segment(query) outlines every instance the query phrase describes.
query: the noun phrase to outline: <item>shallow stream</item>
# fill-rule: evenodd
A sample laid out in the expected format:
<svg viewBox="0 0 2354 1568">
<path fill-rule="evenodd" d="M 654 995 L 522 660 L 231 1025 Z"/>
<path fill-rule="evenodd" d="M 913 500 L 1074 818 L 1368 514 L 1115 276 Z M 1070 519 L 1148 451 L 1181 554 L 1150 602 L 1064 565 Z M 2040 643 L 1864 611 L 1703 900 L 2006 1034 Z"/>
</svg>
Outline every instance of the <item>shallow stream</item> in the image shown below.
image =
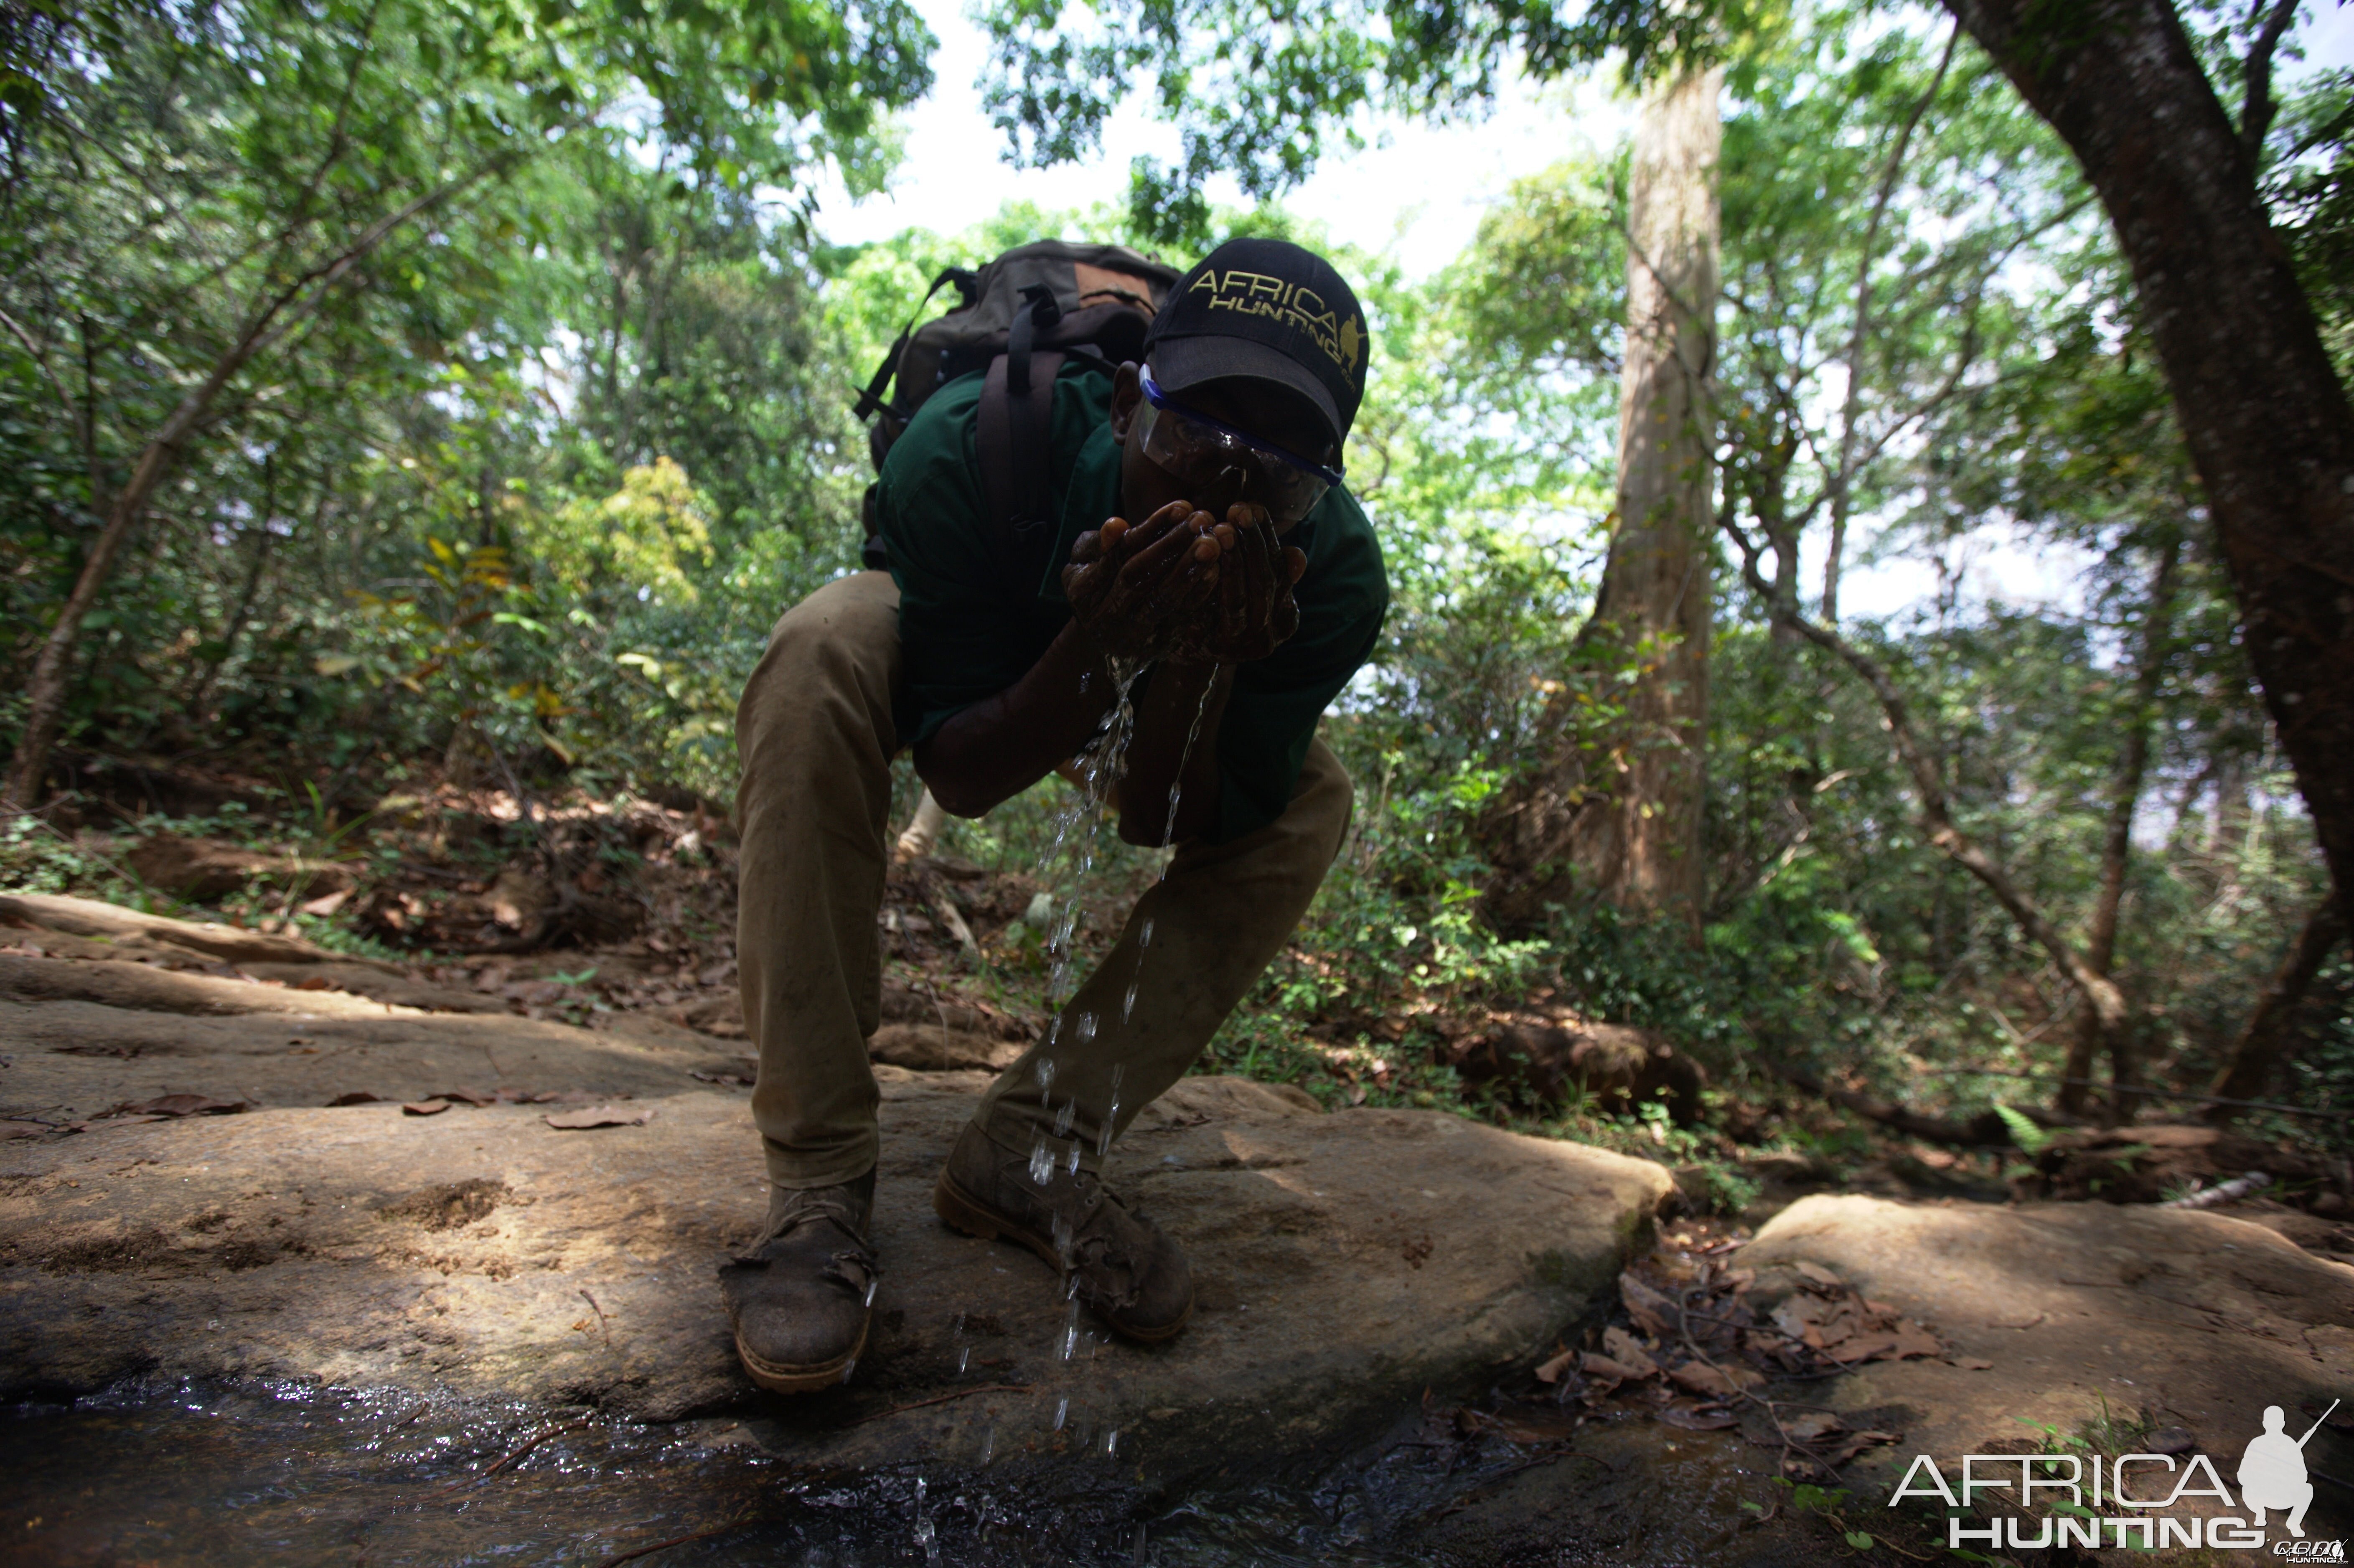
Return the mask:
<svg viewBox="0 0 2354 1568">
<path fill-rule="evenodd" d="M 832 1568 L 889 1564 L 1157 1564 L 1163 1568 L 1240 1568 L 1241 1564 L 1618 1563 L 1752 1564 L 1808 1562 L 1828 1541 L 1785 1525 L 1748 1526 L 1739 1501 L 1769 1497 L 1770 1456 L 1725 1433 L 1687 1434 L 1639 1420 L 1581 1428 L 1570 1448 L 1426 1441 L 1413 1416 L 1362 1450 L 1154 1496 L 1129 1470 L 1099 1460 L 1013 1460 L 960 1472 L 910 1465 L 851 1474 L 817 1472 L 773 1457 L 762 1445 L 785 1436 L 772 1410 L 663 1425 L 288 1383 L 217 1385 L 148 1382 L 64 1404 L 22 1404 L 0 1419 L 0 1561 L 66 1565 L 196 1564 L 789 1564 Z"/>
</svg>

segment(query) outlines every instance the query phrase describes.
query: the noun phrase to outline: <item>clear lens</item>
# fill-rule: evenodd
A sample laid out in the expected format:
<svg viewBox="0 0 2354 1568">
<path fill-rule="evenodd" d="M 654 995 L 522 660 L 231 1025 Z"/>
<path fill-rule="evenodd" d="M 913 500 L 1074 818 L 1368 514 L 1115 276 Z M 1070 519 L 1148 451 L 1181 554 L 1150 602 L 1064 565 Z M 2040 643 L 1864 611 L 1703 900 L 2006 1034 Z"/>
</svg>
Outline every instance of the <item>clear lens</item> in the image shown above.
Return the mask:
<svg viewBox="0 0 2354 1568">
<path fill-rule="evenodd" d="M 1329 488 L 1325 481 L 1254 446 L 1238 436 L 1206 425 L 1148 400 L 1139 409 L 1142 450 L 1149 458 L 1182 482 L 1204 486 L 1214 495 L 1218 489 L 1240 490 L 1236 498 L 1263 504 L 1277 521 L 1297 522 L 1311 512 Z"/>
</svg>

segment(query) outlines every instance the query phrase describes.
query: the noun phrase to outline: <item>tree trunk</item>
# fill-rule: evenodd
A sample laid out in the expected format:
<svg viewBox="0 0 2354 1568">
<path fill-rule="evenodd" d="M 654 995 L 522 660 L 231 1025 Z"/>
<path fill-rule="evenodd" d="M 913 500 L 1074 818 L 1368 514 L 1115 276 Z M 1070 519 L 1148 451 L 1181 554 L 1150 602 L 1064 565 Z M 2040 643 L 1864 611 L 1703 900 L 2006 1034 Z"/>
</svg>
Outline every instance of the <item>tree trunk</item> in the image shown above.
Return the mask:
<svg viewBox="0 0 2354 1568">
<path fill-rule="evenodd" d="M 1594 778 L 1567 714 L 1554 715 L 1562 742 L 1539 779 L 1508 804 L 1494 859 L 1504 874 L 1490 897 L 1490 915 L 1507 926 L 1536 919 L 1546 903 L 1593 895 L 1634 913 L 1672 913 L 1697 925 L 1704 891 L 1699 839 L 1703 794 L 1712 586 L 1714 315 L 1718 291 L 1720 69 L 1683 73 L 1646 100 L 1636 130 L 1629 195 L 1627 344 L 1623 365 L 1615 524 L 1596 608 L 1578 641 L 1605 659 L 1639 659 L 1643 672 L 1625 695 L 1627 713 L 1607 777 Z"/>
<path fill-rule="evenodd" d="M 2210 504 L 2237 599 L 2244 645 L 2316 828 L 2343 915 L 2354 921 L 2354 414 L 2318 335 L 2313 313 L 2254 188 L 2255 163 L 2216 95 L 2169 0 L 1948 0 L 1945 3 L 2074 151 L 2112 219 Z M 2250 104 L 2252 125 L 2270 111 L 2262 101 Z"/>
<path fill-rule="evenodd" d="M 2147 773 L 2158 690 L 2162 681 L 2172 629 L 2174 582 L 2181 548 L 2179 539 L 2169 539 L 2163 548 L 2152 578 L 2126 728 L 2111 786 L 2094 904 L 2086 940 L 2086 963 L 2105 977 L 2112 977 L 2124 889 L 2131 857 L 2131 832 Z M 2134 1082 L 2134 1067 L 2129 1031 L 2105 1032 L 2094 1009 L 2082 1012 L 2057 1098 L 2057 1109 L 2069 1116 L 2082 1115 L 2097 1056 L 2105 1048 L 2112 1061 L 2113 1080 L 2120 1091 L 2113 1107 L 2117 1120 L 2129 1119 L 2132 1109 L 2123 1090 Z"/>
<path fill-rule="evenodd" d="M 2308 916 L 2296 942 L 2257 1001 L 2208 1093 L 2221 1099 L 2246 1100 L 2260 1098 L 2274 1073 L 2289 1054 L 2287 1027 L 2298 1005 L 2326 960 L 2347 938 L 2348 927 L 2336 905 L 2326 896 Z M 2240 1114 L 2242 1107 L 2211 1105 L 2204 1114 L 2209 1120 L 2221 1125 Z"/>
<path fill-rule="evenodd" d="M 168 441 L 160 437 L 143 452 L 132 482 L 115 496 L 110 517 L 93 544 L 72 588 L 37 656 L 27 684 L 25 725 L 5 787 L 0 787 L 0 813 L 14 809 L 27 810 L 38 803 L 49 750 L 63 715 L 72 656 L 83 621 L 110 575 L 114 557 L 144 510 L 146 500 L 174 456 L 181 430 Z"/>
</svg>

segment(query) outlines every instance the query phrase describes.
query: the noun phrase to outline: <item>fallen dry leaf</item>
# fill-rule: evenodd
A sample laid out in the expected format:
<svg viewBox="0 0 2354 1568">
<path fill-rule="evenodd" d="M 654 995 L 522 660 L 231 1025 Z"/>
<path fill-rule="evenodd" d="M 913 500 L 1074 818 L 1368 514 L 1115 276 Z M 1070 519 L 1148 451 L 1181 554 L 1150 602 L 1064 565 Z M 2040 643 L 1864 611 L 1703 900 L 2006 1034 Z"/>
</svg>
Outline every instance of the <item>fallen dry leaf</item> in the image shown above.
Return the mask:
<svg viewBox="0 0 2354 1568">
<path fill-rule="evenodd" d="M 1898 1343 L 1893 1354 L 1897 1358 L 1941 1356 L 1946 1347 L 1933 1332 L 1908 1319 L 1900 1319 L 1897 1326 Z"/>
<path fill-rule="evenodd" d="M 1836 1274 L 1823 1266 L 1807 1260 L 1799 1260 L 1794 1266 L 1798 1273 L 1816 1284 L 1835 1287 L 1841 1287 L 1846 1283 Z"/>
<path fill-rule="evenodd" d="M 1864 1448 L 1879 1445 L 1898 1443 L 1902 1435 L 1876 1430 L 1866 1430 L 1844 1435 L 1835 1446 L 1827 1452 L 1826 1458 L 1834 1467 L 1845 1465 Z"/>
<path fill-rule="evenodd" d="M 498 1103 L 495 1096 L 482 1095 L 468 1091 L 457 1090 L 438 1092 L 429 1097 L 434 1099 L 477 1107 L 486 1107 Z"/>
<path fill-rule="evenodd" d="M 329 1108 L 375 1103 L 381 1103 L 381 1097 L 365 1091 L 353 1091 L 339 1096 L 327 1102 Z"/>
<path fill-rule="evenodd" d="M 1533 1374 L 1540 1382 L 1549 1384 L 1558 1382 L 1563 1373 L 1575 1367 L 1578 1360 L 1578 1351 L 1564 1351 L 1537 1366 Z"/>
<path fill-rule="evenodd" d="M 345 889 L 302 902 L 297 907 L 303 913 L 321 917 L 332 916 L 339 910 L 351 895 L 351 890 Z"/>
<path fill-rule="evenodd" d="M 1617 1382 L 1637 1381 L 1652 1374 L 1621 1363 L 1610 1357 L 1594 1351 L 1585 1351 L 1580 1355 L 1580 1369 L 1588 1375 Z"/>
<path fill-rule="evenodd" d="M 406 1115 L 423 1117 L 440 1114 L 449 1108 L 449 1102 L 438 1098 L 419 1102 L 406 1103 L 401 1107 Z"/>
<path fill-rule="evenodd" d="M 1980 1371 L 1992 1370 L 1995 1364 L 1992 1361 L 1981 1358 L 1965 1357 L 1955 1359 L 1953 1364 L 1966 1370 Z"/>
<path fill-rule="evenodd" d="M 1610 1360 L 1633 1370 L 1634 1375 L 1647 1378 L 1659 1373 L 1659 1366 L 1637 1340 L 1624 1330 L 1614 1327 L 1605 1329 L 1602 1338 L 1603 1351 Z"/>
<path fill-rule="evenodd" d="M 1669 1375 L 1674 1382 L 1696 1393 L 1723 1398 L 1732 1397 L 1737 1392 L 1731 1379 L 1723 1372 L 1701 1361 L 1693 1361 L 1669 1369 Z"/>
<path fill-rule="evenodd" d="M 1667 1338 L 1674 1332 L 1680 1315 L 1675 1305 L 1668 1297 L 1628 1271 L 1621 1274 L 1619 1281 L 1622 1298 L 1630 1316 L 1645 1332 L 1656 1338 Z"/>
<path fill-rule="evenodd" d="M 577 1111 L 545 1114 L 543 1118 L 549 1127 L 560 1129 L 583 1129 L 613 1126 L 631 1126 L 643 1125 L 652 1119 L 655 1110 L 652 1107 L 628 1107 L 613 1105 L 602 1105 Z"/>
<path fill-rule="evenodd" d="M 1899 1352 L 1900 1336 L 1894 1332 L 1882 1330 L 1840 1337 L 1835 1340 L 1826 1333 L 1824 1349 L 1838 1361 L 1850 1364 L 1876 1360 L 1895 1359 Z"/>
<path fill-rule="evenodd" d="M 1843 1430 L 1843 1424 L 1836 1414 L 1821 1411 L 1807 1411 L 1781 1422 L 1782 1430 L 1790 1440 L 1801 1443 L 1812 1443 L 1823 1437 Z"/>
</svg>

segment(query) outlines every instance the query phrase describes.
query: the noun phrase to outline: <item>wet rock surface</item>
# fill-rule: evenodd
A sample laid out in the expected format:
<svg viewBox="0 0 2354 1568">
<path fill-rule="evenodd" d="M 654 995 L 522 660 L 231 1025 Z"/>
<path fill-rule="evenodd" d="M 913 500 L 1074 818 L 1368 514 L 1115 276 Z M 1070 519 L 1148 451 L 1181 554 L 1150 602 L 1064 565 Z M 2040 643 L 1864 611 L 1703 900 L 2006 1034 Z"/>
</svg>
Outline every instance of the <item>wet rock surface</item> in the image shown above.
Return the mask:
<svg viewBox="0 0 2354 1568">
<path fill-rule="evenodd" d="M 1532 1353 L 1606 1290 L 1670 1182 L 1659 1167 L 1583 1148 L 1524 1139 L 1436 1113 L 1363 1110 L 1325 1115 L 1278 1091 L 1237 1079 L 1189 1079 L 1145 1113 L 1108 1164 L 1108 1177 L 1189 1247 L 1200 1291 L 1197 1319 L 1174 1345 L 1148 1351 L 1116 1342 L 1064 1304 L 1050 1270 L 1023 1251 L 955 1235 L 930 1214 L 929 1188 L 940 1158 L 987 1081 L 983 1074 L 917 1075 L 885 1067 L 876 1236 L 885 1266 L 874 1340 L 852 1387 L 786 1406 L 756 1395 L 737 1369 L 713 1272 L 763 1212 L 757 1140 L 742 1094 L 699 1092 L 640 1101 L 645 1124 L 558 1131 L 537 1106 L 462 1106 L 423 1118 L 391 1105 L 258 1111 L 0 1144 L 0 1368 L 13 1394 L 86 1393 L 136 1372 L 431 1389 L 669 1419 L 730 1408 L 756 1413 L 777 1450 L 859 1465 L 921 1454 L 976 1463 L 987 1450 L 1105 1448 L 1144 1464 L 1196 1468 L 1247 1454 L 1306 1449 L 1432 1387 L 1464 1388 Z"/>
</svg>

